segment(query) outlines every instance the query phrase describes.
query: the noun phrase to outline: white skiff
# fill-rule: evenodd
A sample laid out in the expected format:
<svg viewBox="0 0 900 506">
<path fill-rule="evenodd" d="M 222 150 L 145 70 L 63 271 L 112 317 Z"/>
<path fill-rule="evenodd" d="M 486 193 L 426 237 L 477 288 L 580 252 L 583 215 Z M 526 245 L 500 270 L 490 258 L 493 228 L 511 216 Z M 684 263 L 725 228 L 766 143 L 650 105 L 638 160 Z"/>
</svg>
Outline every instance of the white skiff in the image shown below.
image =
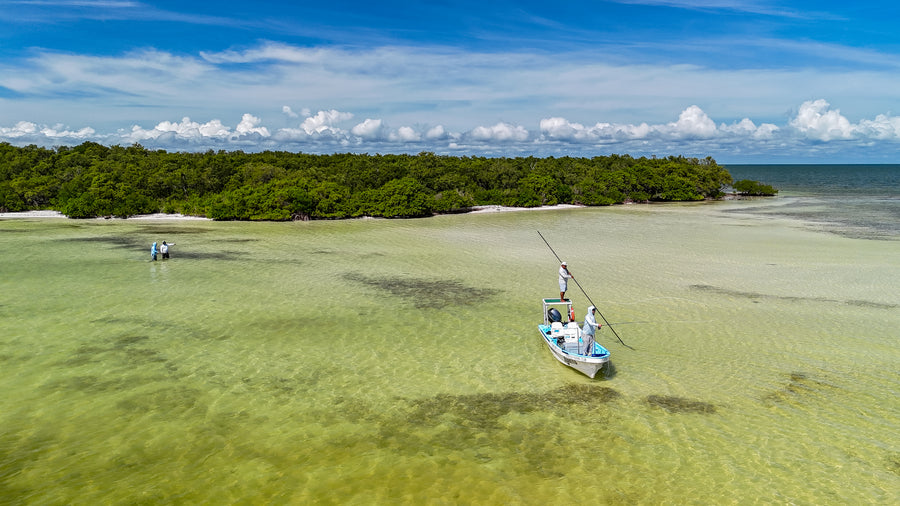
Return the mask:
<svg viewBox="0 0 900 506">
<path fill-rule="evenodd" d="M 582 331 L 577 321 L 573 321 L 574 314 L 571 300 L 562 300 L 558 299 L 543 299 L 543 323 L 538 326 L 539 331 L 549 350 L 558 361 L 592 378 L 610 361 L 610 352 L 594 340 L 591 349 L 585 349 L 590 345 L 582 338 Z M 561 314 L 560 309 L 565 310 Z"/>
</svg>

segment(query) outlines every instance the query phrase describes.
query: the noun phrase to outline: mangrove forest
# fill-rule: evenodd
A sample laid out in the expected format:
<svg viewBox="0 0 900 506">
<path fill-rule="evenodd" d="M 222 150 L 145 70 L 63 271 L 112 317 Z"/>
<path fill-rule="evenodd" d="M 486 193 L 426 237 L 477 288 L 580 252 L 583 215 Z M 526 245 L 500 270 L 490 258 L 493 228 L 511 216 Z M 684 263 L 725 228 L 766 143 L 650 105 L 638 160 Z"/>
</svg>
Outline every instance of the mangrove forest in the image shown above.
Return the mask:
<svg viewBox="0 0 900 506">
<path fill-rule="evenodd" d="M 728 171 L 709 157 L 703 159 L 680 157 L 652 158 L 617 155 L 589 157 L 534 157 L 498 158 L 436 155 L 432 153 L 371 155 L 350 153 L 322 155 L 275 151 L 247 153 L 241 151 L 173 152 L 147 149 L 138 144 L 126 147 L 85 142 L 79 146 L 46 148 L 33 145 L 22 147 L 0 142 L 0 212 L 54 209 L 72 218 L 121 217 L 162 212 L 201 216 L 219 220 L 277 220 L 370 217 L 404 218 L 465 211 L 480 205 L 528 207 L 562 204 L 601 206 L 630 202 L 689 201 L 718 198 L 733 181 Z"/>
</svg>

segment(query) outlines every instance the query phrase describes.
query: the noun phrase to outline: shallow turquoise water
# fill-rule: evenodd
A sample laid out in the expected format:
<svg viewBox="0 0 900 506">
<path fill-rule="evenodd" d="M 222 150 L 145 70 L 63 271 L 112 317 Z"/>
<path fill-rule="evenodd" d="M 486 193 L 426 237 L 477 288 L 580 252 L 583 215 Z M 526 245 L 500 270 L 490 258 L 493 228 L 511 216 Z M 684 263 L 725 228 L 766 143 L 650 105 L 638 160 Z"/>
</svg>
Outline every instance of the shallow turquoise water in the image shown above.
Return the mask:
<svg viewBox="0 0 900 506">
<path fill-rule="evenodd" d="M 447 216 L 421 220 L 367 220 L 302 223 L 256 223 L 35 220 L 0 220 L 0 427 L 0 502 L 13 504 L 192 503 L 396 504 L 703 503 L 890 504 L 900 500 L 898 333 L 900 319 L 900 241 L 860 239 L 770 211 L 779 201 L 742 201 L 694 205 L 646 206 Z M 556 294 L 556 260 L 537 235 L 538 229 L 566 260 L 588 294 L 633 350 L 621 346 L 607 329 L 598 337 L 612 351 L 614 374 L 593 381 L 559 364 L 540 343 L 540 298 Z M 175 241 L 170 261 L 149 262 L 149 243 Z M 573 286 L 570 293 L 582 315 L 589 301 Z"/>
</svg>

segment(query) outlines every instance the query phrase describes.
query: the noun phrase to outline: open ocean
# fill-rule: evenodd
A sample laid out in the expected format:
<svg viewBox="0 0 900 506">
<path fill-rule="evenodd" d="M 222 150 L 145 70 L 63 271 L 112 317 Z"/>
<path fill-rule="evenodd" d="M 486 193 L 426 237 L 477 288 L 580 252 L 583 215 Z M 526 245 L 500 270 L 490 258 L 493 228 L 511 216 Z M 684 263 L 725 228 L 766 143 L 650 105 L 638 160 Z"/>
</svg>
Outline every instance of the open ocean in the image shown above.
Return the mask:
<svg viewBox="0 0 900 506">
<path fill-rule="evenodd" d="M 778 197 L 726 201 L 464 214 L 413 220 L 357 220 L 281 223 L 131 220 L 0 219 L 0 505 L 191 504 L 787 504 L 810 505 L 900 504 L 900 235 L 898 231 L 898 166 L 732 166 L 735 179 L 755 179 L 781 188 Z M 540 338 L 541 298 L 557 295 L 557 261 L 537 234 L 538 229 L 569 265 L 586 293 L 573 286 L 569 293 L 581 317 L 592 299 L 629 348 L 604 327 L 597 338 L 613 354 L 610 375 L 590 379 L 556 362 Z M 174 242 L 171 260 L 150 262 L 151 242 Z"/>
<path fill-rule="evenodd" d="M 742 179 L 756 180 L 773 186 L 780 190 L 776 205 L 770 210 L 773 215 L 781 215 L 810 220 L 839 233 L 874 239 L 900 239 L 900 165 L 728 165 L 728 169 L 735 181 Z"/>
</svg>

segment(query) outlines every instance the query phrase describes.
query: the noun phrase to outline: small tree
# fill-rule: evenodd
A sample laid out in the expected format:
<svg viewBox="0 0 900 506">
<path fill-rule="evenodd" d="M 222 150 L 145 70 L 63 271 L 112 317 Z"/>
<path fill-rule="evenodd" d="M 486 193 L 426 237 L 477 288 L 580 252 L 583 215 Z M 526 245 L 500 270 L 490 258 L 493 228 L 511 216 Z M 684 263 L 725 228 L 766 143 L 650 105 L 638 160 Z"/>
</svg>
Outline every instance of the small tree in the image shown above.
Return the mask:
<svg viewBox="0 0 900 506">
<path fill-rule="evenodd" d="M 733 187 L 735 191 L 743 195 L 754 196 L 775 196 L 779 191 L 770 185 L 760 183 L 757 181 L 749 180 L 743 179 L 745 180 L 740 180 L 733 183 Z"/>
</svg>

